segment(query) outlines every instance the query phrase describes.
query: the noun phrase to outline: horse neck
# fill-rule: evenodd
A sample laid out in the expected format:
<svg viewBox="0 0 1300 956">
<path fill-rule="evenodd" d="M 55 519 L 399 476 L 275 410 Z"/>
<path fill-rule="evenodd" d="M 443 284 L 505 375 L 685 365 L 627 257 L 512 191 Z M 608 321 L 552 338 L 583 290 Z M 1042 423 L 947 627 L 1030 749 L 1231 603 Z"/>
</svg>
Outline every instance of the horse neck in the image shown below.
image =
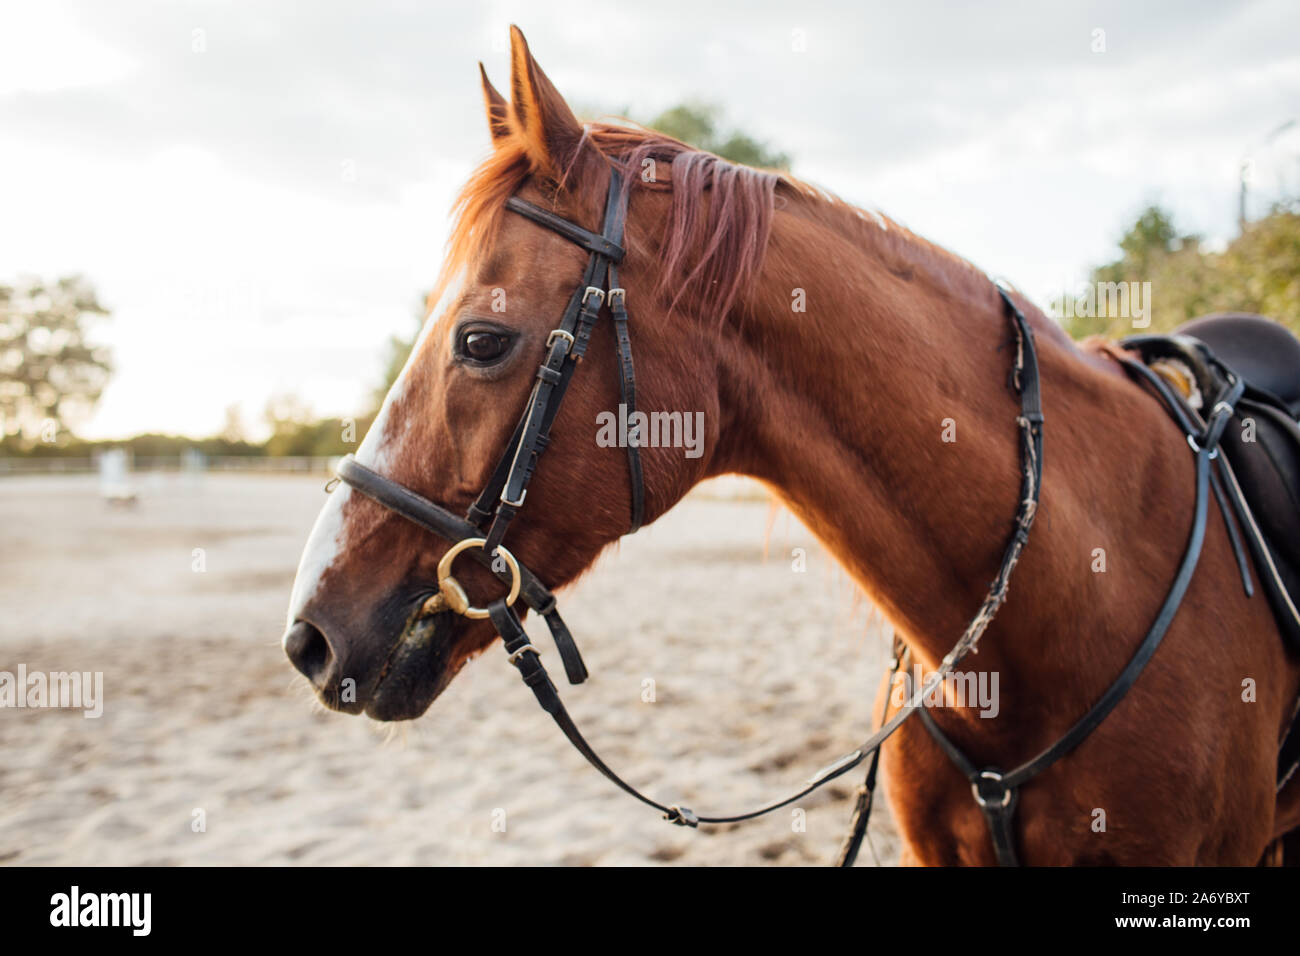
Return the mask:
<svg viewBox="0 0 1300 956">
<path fill-rule="evenodd" d="M 727 419 L 713 469 L 748 474 L 763 480 L 833 553 L 902 634 L 927 669 L 951 648 L 984 597 L 1007 542 L 1020 498 L 1018 397 L 1008 386 L 1014 333 L 993 282 L 969 265 L 892 225 L 881 227 L 843 213 L 795 210 L 777 215 L 763 273 L 744 319 L 732 324 L 719 378 Z M 1033 637 L 1036 659 L 1044 653 L 1042 629 L 1063 586 L 1033 554 L 1084 543 L 1105 533 L 1093 523 L 1142 523 L 1142 515 L 1121 508 L 1102 518 L 1069 498 L 1079 479 L 1051 462 L 1054 452 L 1087 460 L 1088 448 L 1106 447 L 1110 425 L 1080 413 L 1090 407 L 1131 398 L 1131 387 L 1107 360 L 1082 354 L 1051 320 L 1022 302 L 1035 335 L 1047 399 L 1047 463 L 1043 499 L 1056 521 L 1040 519 L 1012 587 L 1017 613 L 1000 618 L 987 635 L 1003 647 L 980 664 L 1005 664 Z M 1068 663 L 1076 654 L 1067 648 L 1057 659 Z M 796 311 L 801 289 L 807 311 Z"/>
</svg>

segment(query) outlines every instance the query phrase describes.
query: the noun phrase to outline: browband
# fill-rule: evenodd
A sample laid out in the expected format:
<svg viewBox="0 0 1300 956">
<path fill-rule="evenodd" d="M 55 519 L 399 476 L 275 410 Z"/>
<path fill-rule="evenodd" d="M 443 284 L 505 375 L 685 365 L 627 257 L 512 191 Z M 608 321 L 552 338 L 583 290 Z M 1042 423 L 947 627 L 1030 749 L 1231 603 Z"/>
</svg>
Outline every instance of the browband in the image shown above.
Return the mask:
<svg viewBox="0 0 1300 956">
<path fill-rule="evenodd" d="M 622 246 L 600 234 L 592 232 L 528 201 L 512 196 L 507 199 L 505 204 L 507 208 L 548 228 L 558 234 L 591 252 L 604 257 L 616 263 L 622 261 L 626 252 Z"/>
</svg>

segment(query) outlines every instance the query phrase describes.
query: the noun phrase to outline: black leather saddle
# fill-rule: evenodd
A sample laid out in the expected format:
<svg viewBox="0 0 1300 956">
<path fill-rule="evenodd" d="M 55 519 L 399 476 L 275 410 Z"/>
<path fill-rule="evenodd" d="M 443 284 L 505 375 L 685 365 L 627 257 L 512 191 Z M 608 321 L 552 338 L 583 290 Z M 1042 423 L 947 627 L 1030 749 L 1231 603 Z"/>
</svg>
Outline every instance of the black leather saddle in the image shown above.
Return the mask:
<svg viewBox="0 0 1300 956">
<path fill-rule="evenodd" d="M 1290 411 L 1292 419 L 1300 419 L 1300 340 L 1282 325 L 1262 316 L 1248 313 L 1217 313 L 1192 320 L 1179 327 L 1175 333 L 1196 338 L 1210 348 L 1216 357 L 1246 380 L 1248 384 L 1277 398 Z"/>
<path fill-rule="evenodd" d="M 1256 573 L 1283 634 L 1292 647 L 1300 651 L 1300 422 L 1300 340 L 1283 326 L 1264 317 L 1245 313 L 1221 313 L 1192 320 L 1168 335 L 1136 335 L 1121 342 L 1170 383 L 1191 410 L 1207 418 L 1213 409 L 1206 407 L 1228 384 L 1242 378 L 1247 386 L 1220 444 L 1224 457 L 1216 476 L 1216 494 L 1225 512 L 1231 507 L 1236 522 L 1224 514 L 1235 545 L 1238 530 L 1251 554 Z"/>
</svg>

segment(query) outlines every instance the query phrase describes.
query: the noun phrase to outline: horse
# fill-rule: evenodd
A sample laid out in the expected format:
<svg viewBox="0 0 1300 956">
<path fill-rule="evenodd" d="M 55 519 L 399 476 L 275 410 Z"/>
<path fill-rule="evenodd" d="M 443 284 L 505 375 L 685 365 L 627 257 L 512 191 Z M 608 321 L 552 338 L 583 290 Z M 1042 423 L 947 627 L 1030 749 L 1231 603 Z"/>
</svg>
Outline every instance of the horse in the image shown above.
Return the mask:
<svg viewBox="0 0 1300 956">
<path fill-rule="evenodd" d="M 1010 597 L 978 642 L 980 670 L 1000 675 L 1000 714 L 985 720 L 975 708 L 947 707 L 926 716 L 980 765 L 1012 766 L 1060 738 L 1105 691 L 1134 650 L 1175 575 L 1198 493 L 1185 436 L 1107 342 L 1075 342 L 1021 293 L 999 289 L 981 270 L 878 213 L 864 211 L 786 173 L 738 166 L 631 123 L 580 123 L 512 26 L 509 102 L 480 71 L 492 151 L 459 193 L 445 259 L 418 342 L 356 454 L 357 463 L 454 513 L 470 509 L 517 430 L 517 411 L 536 394 L 537 359 L 556 346 L 555 323 L 595 254 L 524 207 L 585 227 L 589 245 L 620 182 L 627 209 L 618 291 L 635 303 L 636 403 L 643 409 L 703 412 L 702 454 L 643 443 L 631 486 L 627 450 L 594 438 L 626 385 L 618 321 L 599 320 L 509 533 L 492 541 L 536 573 L 543 595 L 574 580 L 614 541 L 661 516 L 702 480 L 729 473 L 757 478 L 820 539 L 893 626 L 905 654 L 919 672 L 938 672 L 997 568 L 1010 518 L 1022 504 L 1016 411 L 1007 395 L 1009 306 L 1032 330 L 1043 406 L 1052 429 L 1041 471 L 1034 536 L 1021 555 Z M 1158 650 L 1125 697 L 1085 741 L 1020 791 L 1015 827 L 1020 860 L 1035 865 L 1252 865 L 1300 822 L 1300 783 L 1276 787 L 1277 752 L 1300 691 L 1300 659 L 1285 646 L 1268 605 L 1243 593 L 1226 523 L 1206 523 L 1199 566 Z M 328 708 L 385 721 L 419 718 L 467 662 L 497 640 L 494 620 L 448 609 L 446 543 L 345 482 L 330 494 L 308 539 L 293 587 L 283 648 Z M 903 721 L 879 750 L 885 790 L 901 833 L 905 865 L 991 865 L 999 861 L 969 783 L 921 721 Z M 460 610 L 500 597 L 502 570 L 461 559 L 456 584 Z M 897 714 L 886 687 L 878 706 Z"/>
</svg>

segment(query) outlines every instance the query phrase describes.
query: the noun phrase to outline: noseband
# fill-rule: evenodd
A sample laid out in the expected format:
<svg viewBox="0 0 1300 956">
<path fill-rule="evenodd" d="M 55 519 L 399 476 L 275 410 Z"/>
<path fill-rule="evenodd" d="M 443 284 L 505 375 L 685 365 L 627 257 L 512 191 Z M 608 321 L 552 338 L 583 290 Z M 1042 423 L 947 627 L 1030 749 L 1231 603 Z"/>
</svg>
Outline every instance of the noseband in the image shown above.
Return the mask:
<svg viewBox="0 0 1300 956">
<path fill-rule="evenodd" d="M 602 309 L 615 325 L 621 401 L 631 414 L 635 407 L 635 382 L 624 290 L 619 286 L 617 269 L 625 254 L 622 241 L 629 197 L 621 173 L 612 169 L 601 233 L 592 232 L 518 197 L 508 198 L 506 207 L 589 251 L 588 264 L 556 328 L 551 331 L 528 403 L 490 479 L 463 519 L 347 455 L 337 468 L 338 477 L 364 495 L 453 544 L 438 565 L 439 591 L 424 604 L 425 613 L 451 612 L 474 618 L 489 618 L 502 639 L 509 660 L 575 748 L 613 783 L 677 825 L 722 824 L 751 819 L 788 805 L 867 761 L 867 779 L 859 791 L 850 833 L 837 859 L 840 865 L 852 864 L 865 834 L 881 745 L 923 704 L 975 646 L 1005 600 L 1010 577 L 1028 538 L 1038 505 L 1042 468 L 1043 420 L 1034 337 L 1026 319 L 1006 292 L 997 287 L 1013 329 L 1015 354 L 1009 386 L 1019 399 L 1021 495 L 998 571 L 977 613 L 936 670 L 889 720 L 887 701 L 877 730 L 856 749 L 816 773 L 798 793 L 746 813 L 708 817 L 676 805 L 664 805 L 639 792 L 608 767 L 579 732 L 521 624 L 514 606 L 518 598 L 546 620 L 571 684 L 581 683 L 588 675 L 575 641 L 557 612 L 555 596 L 502 545 L 503 537 L 525 500 L 529 482 L 550 439 L 550 429 Z M 999 863 L 1016 863 L 1012 825 L 1017 788 L 1080 744 L 1124 696 L 1158 646 L 1187 588 L 1200 551 L 1205 522 L 1206 470 L 1222 430 L 1221 420 L 1188 433 L 1197 459 L 1197 503 L 1192 531 L 1180 569 L 1153 626 L 1119 678 L 1067 734 L 1033 760 L 1005 773 L 973 764 L 952 745 L 924 711 L 925 726 L 970 780 L 977 804 L 985 814 Z M 462 552 L 493 572 L 511 591 L 483 608 L 473 607 L 451 572 L 453 560 Z M 641 525 L 644 508 L 642 469 L 635 441 L 626 443 L 631 490 L 630 533 Z M 896 646 L 890 674 L 897 673 L 903 653 Z"/>
</svg>

